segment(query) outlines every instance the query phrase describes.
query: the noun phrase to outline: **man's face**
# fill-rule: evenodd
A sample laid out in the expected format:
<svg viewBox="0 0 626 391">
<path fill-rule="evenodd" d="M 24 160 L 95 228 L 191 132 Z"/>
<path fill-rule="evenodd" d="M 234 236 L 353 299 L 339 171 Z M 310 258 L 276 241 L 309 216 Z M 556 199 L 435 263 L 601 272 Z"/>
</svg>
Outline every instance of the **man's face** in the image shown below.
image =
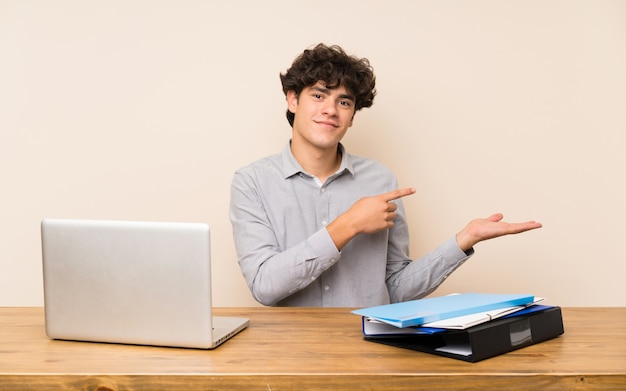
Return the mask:
<svg viewBox="0 0 626 391">
<path fill-rule="evenodd" d="M 352 124 L 355 111 L 355 100 L 353 95 L 342 86 L 331 89 L 327 88 L 323 82 L 318 82 L 314 85 L 304 88 L 298 97 L 293 90 L 287 93 L 288 109 L 296 115 L 293 126 L 293 142 L 306 143 L 318 149 L 335 148 Z"/>
</svg>

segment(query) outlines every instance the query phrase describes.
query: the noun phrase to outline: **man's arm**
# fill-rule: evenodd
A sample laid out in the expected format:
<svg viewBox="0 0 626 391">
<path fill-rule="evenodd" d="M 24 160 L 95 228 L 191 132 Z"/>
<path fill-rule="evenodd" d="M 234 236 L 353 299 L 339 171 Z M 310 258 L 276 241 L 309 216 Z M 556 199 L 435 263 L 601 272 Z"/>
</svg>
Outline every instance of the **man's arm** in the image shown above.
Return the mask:
<svg viewBox="0 0 626 391">
<path fill-rule="evenodd" d="M 339 251 L 353 238 L 357 235 L 362 233 L 369 234 L 393 227 L 396 216 L 397 205 L 391 201 L 413 194 L 417 191 L 412 188 L 405 188 L 374 196 L 362 198 L 352 205 L 349 210 L 339 216 L 332 222 L 327 227 L 329 234 Z"/>
<path fill-rule="evenodd" d="M 272 222 L 268 214 L 269 202 L 282 206 L 284 201 L 262 190 L 251 175 L 238 171 L 232 180 L 231 193 L 230 217 L 233 227 L 233 233 L 240 267 L 244 277 L 255 299 L 265 305 L 273 305 L 307 286 L 339 259 L 340 255 L 326 230 L 322 228 L 308 235 L 290 230 L 291 239 L 287 241 L 287 231 L 294 228 L 294 223 L 284 225 L 284 219 L 291 217 L 299 221 L 299 214 L 291 214 L 280 217 L 281 226 L 277 228 Z"/>
<path fill-rule="evenodd" d="M 392 302 L 397 302 L 418 299 L 432 293 L 448 276 L 474 254 L 473 246 L 482 241 L 505 235 L 523 232 L 541 227 L 540 223 L 532 221 L 521 223 L 509 223 L 501 221 L 503 217 L 501 214 L 495 214 L 485 219 L 475 219 L 471 221 L 461 231 L 431 252 L 412 262 L 402 260 L 402 254 L 395 250 L 399 247 L 395 236 L 390 237 L 390 250 L 387 268 L 387 284 Z"/>
</svg>

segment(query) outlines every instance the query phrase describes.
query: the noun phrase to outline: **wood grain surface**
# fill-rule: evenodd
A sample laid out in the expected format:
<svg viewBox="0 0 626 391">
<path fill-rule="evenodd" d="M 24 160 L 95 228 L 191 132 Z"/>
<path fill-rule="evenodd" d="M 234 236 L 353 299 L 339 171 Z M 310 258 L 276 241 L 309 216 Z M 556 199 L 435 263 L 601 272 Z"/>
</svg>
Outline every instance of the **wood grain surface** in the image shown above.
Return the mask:
<svg viewBox="0 0 626 391">
<path fill-rule="evenodd" d="M 420 390 L 480 389 L 485 390 L 626 390 L 626 308 L 563 308 L 564 334 L 557 338 L 476 363 L 472 363 L 383 345 L 363 340 L 360 317 L 351 313 L 348 308 L 217 308 L 217 315 L 250 317 L 250 327 L 214 350 L 202 350 L 51 340 L 45 336 L 43 308 L 20 308 L 0 307 L 0 390 L 146 390 L 169 389 L 200 390 Z"/>
</svg>

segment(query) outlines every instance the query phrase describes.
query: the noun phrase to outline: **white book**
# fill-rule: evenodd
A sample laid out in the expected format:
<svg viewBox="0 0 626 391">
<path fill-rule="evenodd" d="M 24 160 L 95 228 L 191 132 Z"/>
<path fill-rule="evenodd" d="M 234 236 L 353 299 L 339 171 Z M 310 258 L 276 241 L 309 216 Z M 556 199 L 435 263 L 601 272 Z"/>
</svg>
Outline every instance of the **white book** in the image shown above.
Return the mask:
<svg viewBox="0 0 626 391">
<path fill-rule="evenodd" d="M 520 310 L 544 300 L 544 298 L 536 297 L 533 302 L 526 305 L 509 307 L 488 311 L 456 317 L 443 320 L 425 323 L 420 326 L 421 327 L 453 329 L 461 330 L 505 316 Z"/>
</svg>

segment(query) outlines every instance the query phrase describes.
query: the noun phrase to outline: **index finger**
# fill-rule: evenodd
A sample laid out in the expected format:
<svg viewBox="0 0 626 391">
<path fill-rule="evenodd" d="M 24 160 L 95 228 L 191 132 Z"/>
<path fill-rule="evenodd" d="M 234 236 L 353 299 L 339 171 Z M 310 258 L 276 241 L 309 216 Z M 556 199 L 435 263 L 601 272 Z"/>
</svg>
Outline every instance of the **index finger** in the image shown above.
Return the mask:
<svg viewBox="0 0 626 391">
<path fill-rule="evenodd" d="M 380 195 L 384 200 L 388 202 L 397 199 L 413 194 L 417 191 L 413 188 L 404 188 L 402 189 L 397 189 Z"/>
</svg>

